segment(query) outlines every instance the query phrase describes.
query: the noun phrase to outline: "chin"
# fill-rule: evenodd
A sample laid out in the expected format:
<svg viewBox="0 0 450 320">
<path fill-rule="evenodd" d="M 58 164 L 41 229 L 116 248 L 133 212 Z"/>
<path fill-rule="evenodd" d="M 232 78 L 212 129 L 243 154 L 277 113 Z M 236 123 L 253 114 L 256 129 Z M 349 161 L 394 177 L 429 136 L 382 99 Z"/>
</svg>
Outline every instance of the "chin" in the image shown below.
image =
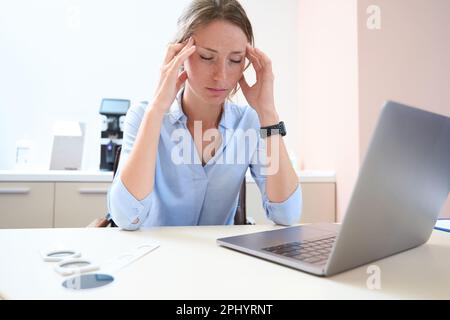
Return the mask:
<svg viewBox="0 0 450 320">
<path fill-rule="evenodd" d="M 202 100 L 209 104 L 221 104 L 225 101 L 228 96 L 229 92 L 228 91 L 221 93 L 212 93 L 210 92 L 205 88 L 200 96 Z"/>
<path fill-rule="evenodd" d="M 231 91 L 227 90 L 223 92 L 212 92 L 206 88 L 209 88 L 206 86 L 195 86 L 195 88 L 191 86 L 190 88 L 194 94 L 198 99 L 203 100 L 206 104 L 215 105 L 220 105 L 224 103 L 224 102 L 227 98 L 230 92 Z"/>
</svg>

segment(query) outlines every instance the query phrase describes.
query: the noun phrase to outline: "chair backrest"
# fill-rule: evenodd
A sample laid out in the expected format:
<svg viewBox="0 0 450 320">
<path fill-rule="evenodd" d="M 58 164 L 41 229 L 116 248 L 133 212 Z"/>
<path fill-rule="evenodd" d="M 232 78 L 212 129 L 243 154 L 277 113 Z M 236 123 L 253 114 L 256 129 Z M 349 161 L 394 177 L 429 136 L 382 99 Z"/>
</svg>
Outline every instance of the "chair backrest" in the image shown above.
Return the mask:
<svg viewBox="0 0 450 320">
<path fill-rule="evenodd" d="M 119 145 L 116 150 L 114 163 L 113 164 L 113 177 L 115 176 L 117 171 L 120 159 L 121 152 L 122 146 Z"/>
<path fill-rule="evenodd" d="M 119 164 L 122 147 L 122 146 L 119 145 L 116 150 L 115 157 L 113 165 L 113 178 L 114 178 L 117 172 L 117 171 Z M 112 218 L 109 219 L 110 223 L 110 226 L 113 227 L 118 227 L 115 223 Z"/>
<path fill-rule="evenodd" d="M 245 177 L 244 177 L 239 194 L 238 206 L 237 207 L 236 213 L 234 219 L 234 224 L 237 225 L 245 225 L 247 224 L 246 205 L 246 181 Z"/>
<path fill-rule="evenodd" d="M 245 176 L 240 189 L 239 195 L 238 204 L 234 219 L 234 225 L 247 225 L 246 206 L 246 181 Z M 115 159 L 113 166 L 113 177 L 115 177 L 119 164 L 121 151 L 122 147 L 118 146 L 116 150 Z M 110 219 L 111 227 L 117 227 L 117 226 L 112 219 Z"/>
</svg>

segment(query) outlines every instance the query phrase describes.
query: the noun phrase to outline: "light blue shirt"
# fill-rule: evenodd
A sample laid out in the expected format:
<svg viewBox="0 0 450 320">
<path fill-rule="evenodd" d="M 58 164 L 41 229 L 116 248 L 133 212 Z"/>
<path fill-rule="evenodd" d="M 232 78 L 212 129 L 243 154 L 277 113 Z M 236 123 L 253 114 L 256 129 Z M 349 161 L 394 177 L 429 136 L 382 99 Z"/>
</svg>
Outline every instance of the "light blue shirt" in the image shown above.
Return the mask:
<svg viewBox="0 0 450 320">
<path fill-rule="evenodd" d="M 148 107 L 148 103 L 141 103 L 130 107 L 125 120 L 121 158 L 118 170 L 108 193 L 108 210 L 113 220 L 119 227 L 129 230 L 135 230 L 141 227 L 164 226 L 225 225 L 233 224 L 238 202 L 240 188 L 248 167 L 261 192 L 262 201 L 267 217 L 277 224 L 288 225 L 299 223 L 302 206 L 302 196 L 300 184 L 289 198 L 281 203 L 273 203 L 269 201 L 266 192 L 267 176 L 264 171 L 266 158 L 265 142 L 259 135 L 260 123 L 256 111 L 249 106 L 238 106 L 229 101 L 225 102 L 221 120 L 218 128 L 222 138 L 222 143 L 213 158 L 203 167 L 191 136 L 186 124 L 187 118 L 182 109 L 182 90 L 178 95 L 171 108 L 164 116 L 161 129 L 156 165 L 154 189 L 144 200 L 138 201 L 126 188 L 120 179 L 120 171 L 132 150 L 141 122 Z"/>
</svg>

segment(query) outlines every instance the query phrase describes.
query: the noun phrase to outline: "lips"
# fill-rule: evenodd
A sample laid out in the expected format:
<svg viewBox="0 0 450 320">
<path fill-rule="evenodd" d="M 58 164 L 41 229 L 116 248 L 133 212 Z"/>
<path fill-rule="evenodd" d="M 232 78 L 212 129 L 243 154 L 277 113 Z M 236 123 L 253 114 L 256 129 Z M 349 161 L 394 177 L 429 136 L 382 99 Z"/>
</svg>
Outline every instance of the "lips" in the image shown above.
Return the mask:
<svg viewBox="0 0 450 320">
<path fill-rule="evenodd" d="M 209 90 L 215 92 L 222 92 L 226 91 L 226 89 L 212 88 L 206 88 Z"/>
</svg>

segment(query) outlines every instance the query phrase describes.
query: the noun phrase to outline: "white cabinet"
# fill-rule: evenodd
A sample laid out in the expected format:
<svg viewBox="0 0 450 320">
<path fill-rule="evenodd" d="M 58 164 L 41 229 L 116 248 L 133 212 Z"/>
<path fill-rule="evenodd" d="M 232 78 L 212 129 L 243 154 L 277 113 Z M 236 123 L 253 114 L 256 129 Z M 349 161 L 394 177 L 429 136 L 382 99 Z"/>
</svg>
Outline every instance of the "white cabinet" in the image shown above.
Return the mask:
<svg viewBox="0 0 450 320">
<path fill-rule="evenodd" d="M 107 213 L 106 198 L 107 193 L 110 183 L 73 183 L 58 182 L 54 183 L 16 182 L 0 182 L 0 228 L 49 228 L 53 227 L 66 228 L 86 227 L 91 222 L 95 219 L 103 216 Z"/>
<path fill-rule="evenodd" d="M 106 198 L 110 183 L 69 183 L 59 182 L 55 184 L 55 220 L 54 227 L 61 228 L 70 228 L 85 227 L 92 221 L 105 215 L 107 211 Z"/>
<path fill-rule="evenodd" d="M 308 183 L 302 183 L 303 199 L 303 203 L 301 223 L 316 223 L 325 222 L 332 223 L 336 222 L 336 187 L 335 183 L 315 183 L 312 182 Z"/>
<path fill-rule="evenodd" d="M 54 183 L 14 182 L 0 182 L 0 228 L 52 228 L 54 214 L 53 207 Z"/>
<path fill-rule="evenodd" d="M 13 173 L 0 171 L 0 228 L 48 228 L 52 227 L 65 228 L 85 227 L 94 220 L 105 215 L 107 211 L 106 199 L 108 189 L 112 180 L 112 173 L 96 172 L 92 173 L 82 172 Z M 303 194 L 303 211 L 300 223 L 325 222 L 335 222 L 335 181 L 334 174 L 303 171 L 299 173 Z M 261 201 L 261 194 L 253 179 L 247 179 L 247 193 L 246 198 L 247 216 L 253 218 L 257 224 L 264 224 L 271 223 L 266 217 Z"/>
<path fill-rule="evenodd" d="M 300 223 L 335 222 L 335 183 L 320 182 L 316 183 L 312 182 L 301 183 L 303 200 L 303 205 Z M 262 200 L 260 191 L 257 185 L 253 182 L 247 182 L 246 195 L 246 210 L 247 216 L 253 218 L 257 224 L 262 224 L 273 223 L 265 217 L 266 215 L 262 205 Z"/>
</svg>

